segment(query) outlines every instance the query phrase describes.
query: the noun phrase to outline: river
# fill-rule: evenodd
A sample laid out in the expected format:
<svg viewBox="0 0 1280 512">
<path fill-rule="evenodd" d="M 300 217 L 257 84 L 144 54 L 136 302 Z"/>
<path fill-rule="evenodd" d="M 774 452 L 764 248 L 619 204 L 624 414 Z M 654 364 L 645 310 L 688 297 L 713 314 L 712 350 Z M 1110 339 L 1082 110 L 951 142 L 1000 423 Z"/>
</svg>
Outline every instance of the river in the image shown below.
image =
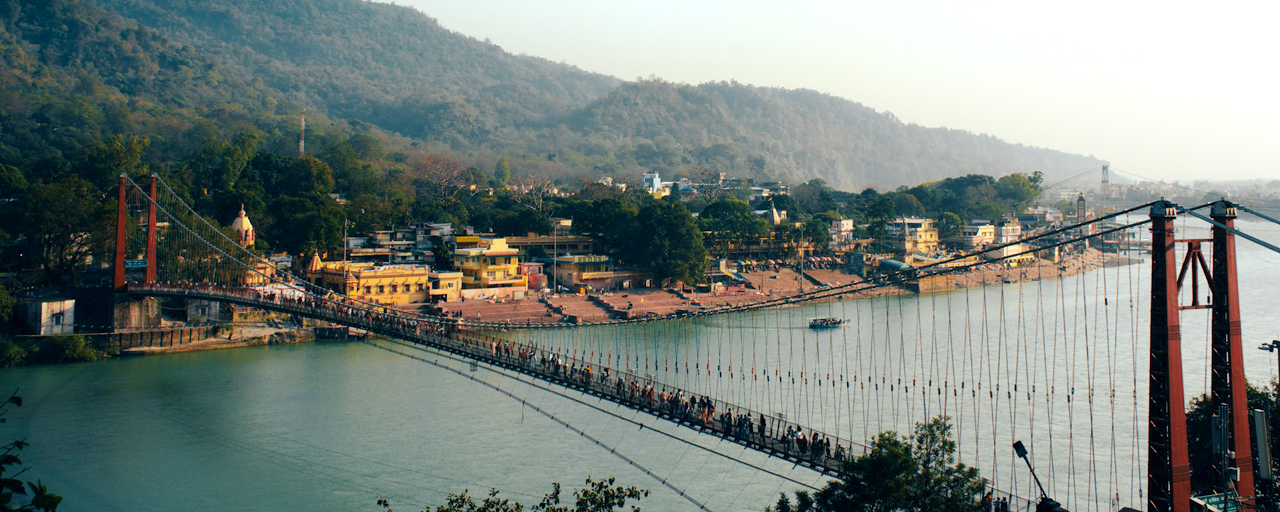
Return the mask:
<svg viewBox="0 0 1280 512">
<path fill-rule="evenodd" d="M 387 497 L 400 510 L 441 504 L 446 494 L 468 489 L 477 496 L 494 486 L 513 499 L 534 503 L 556 480 L 571 490 L 586 477 L 610 477 L 654 491 L 641 504 L 646 510 L 696 510 L 693 504 L 662 485 L 663 479 L 713 510 L 758 510 L 799 485 L 778 475 L 819 486 L 821 478 L 808 471 L 575 394 L 575 398 L 748 461 L 768 474 L 521 382 L 434 356 L 442 364 L 505 389 L 579 429 L 584 437 L 501 393 L 447 370 L 363 343 L 315 343 L 108 360 L 104 362 L 11 369 L 0 372 L 0 387 L 20 387 L 26 402 L 0 431 L 33 444 L 22 456 L 35 467 L 30 473 L 67 498 L 61 510 L 373 510 L 376 497 Z M 943 413 L 954 417 L 962 457 L 1004 488 L 1026 495 L 1031 483 L 1007 446 L 1014 438 L 1026 441 L 1050 490 L 1073 511 L 1106 508 L 1117 494 L 1121 505 L 1139 505 L 1145 485 L 1145 405 L 1146 355 L 1144 292 L 1150 268 L 1137 265 L 1105 268 L 1078 276 L 922 296 L 829 303 L 675 323 L 515 335 L 615 362 L 702 393 L 779 412 L 845 437 L 862 438 L 887 428 L 909 431 L 912 423 Z M 1247 375 L 1260 383 L 1276 375 L 1276 356 L 1253 347 L 1280 336 L 1280 321 L 1269 302 L 1280 257 L 1241 239 L 1239 258 Z M 1183 314 L 1188 398 L 1207 389 L 1206 312 L 1190 311 Z M 844 329 L 817 333 L 804 328 L 808 317 L 837 316 L 857 321 Z M 1275 244 L 1280 238 L 1276 226 L 1241 222 L 1242 228 Z M 1183 231 L 1197 237 L 1194 224 Z"/>
</svg>

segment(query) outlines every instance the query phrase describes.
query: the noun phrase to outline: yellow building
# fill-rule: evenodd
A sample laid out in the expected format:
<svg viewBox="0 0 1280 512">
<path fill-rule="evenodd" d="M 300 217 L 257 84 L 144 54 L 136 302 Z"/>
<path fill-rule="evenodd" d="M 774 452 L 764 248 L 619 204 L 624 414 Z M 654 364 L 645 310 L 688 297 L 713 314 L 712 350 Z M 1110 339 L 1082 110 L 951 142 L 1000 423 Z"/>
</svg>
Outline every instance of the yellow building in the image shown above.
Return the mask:
<svg viewBox="0 0 1280 512">
<path fill-rule="evenodd" d="M 553 272 L 559 285 L 574 288 L 585 285 L 597 288 L 610 288 L 615 275 L 612 263 L 607 256 L 599 255 L 567 255 L 554 258 Z"/>
<path fill-rule="evenodd" d="M 938 251 L 938 231 L 934 225 L 934 221 L 930 219 L 914 218 L 903 218 L 886 225 L 885 231 L 886 237 L 894 241 L 896 253 L 909 254 L 918 253 L 931 254 Z"/>
<path fill-rule="evenodd" d="M 308 265 L 308 277 L 314 284 L 357 299 L 388 305 L 460 300 L 463 274 L 459 272 L 445 272 L 433 271 L 425 265 L 387 265 L 379 266 L 366 262 L 355 263 L 342 261 L 322 262 L 317 254 Z"/>
<path fill-rule="evenodd" d="M 582 254 L 594 252 L 594 241 L 591 237 L 578 235 L 562 235 L 554 236 L 531 233 L 527 236 L 513 236 L 505 239 L 509 248 L 514 249 L 524 254 L 532 254 L 533 249 L 541 249 L 544 254 L 553 257 L 568 254 Z"/>
<path fill-rule="evenodd" d="M 454 265 L 462 274 L 463 297 L 468 299 L 487 298 L 523 298 L 527 290 L 527 277 L 518 273 L 518 251 L 508 246 L 504 238 L 496 238 L 488 241 L 488 247 L 459 248 L 455 250 L 453 257 Z"/>
<path fill-rule="evenodd" d="M 461 300 L 462 282 L 463 273 L 454 271 L 434 271 L 430 272 L 431 282 L 430 294 L 432 302 L 442 301 L 449 302 L 455 302 Z"/>
</svg>

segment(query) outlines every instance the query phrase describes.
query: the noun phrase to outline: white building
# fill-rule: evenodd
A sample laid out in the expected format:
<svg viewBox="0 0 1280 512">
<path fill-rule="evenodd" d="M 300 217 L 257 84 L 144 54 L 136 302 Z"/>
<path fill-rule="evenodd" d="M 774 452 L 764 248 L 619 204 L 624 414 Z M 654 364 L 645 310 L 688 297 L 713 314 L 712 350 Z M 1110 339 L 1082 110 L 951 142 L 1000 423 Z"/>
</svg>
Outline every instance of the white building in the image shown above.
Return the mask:
<svg viewBox="0 0 1280 512">
<path fill-rule="evenodd" d="M 960 244 L 963 248 L 971 250 L 983 248 L 995 242 L 996 238 L 996 226 L 989 221 L 976 219 L 966 224 L 963 228 L 960 240 Z"/>
<path fill-rule="evenodd" d="M 663 196 L 664 185 L 658 172 L 650 172 L 648 173 L 644 173 L 643 178 L 643 182 L 646 189 L 650 194 L 662 194 Z"/>
<path fill-rule="evenodd" d="M 37 298 L 29 300 L 26 304 L 27 323 L 32 332 L 39 335 L 58 335 L 74 333 L 74 317 L 75 303 L 74 299 L 54 298 Z"/>
<path fill-rule="evenodd" d="M 996 236 L 995 245 L 1008 245 L 985 255 L 989 259 L 1002 258 L 1002 262 L 1009 266 L 1017 266 L 1034 261 L 1035 257 L 1032 253 L 1022 254 L 1028 250 L 1027 244 L 1018 243 L 1022 236 L 1020 223 L 1015 219 L 1003 219 L 995 226 Z"/>
<path fill-rule="evenodd" d="M 830 232 L 833 245 L 837 245 L 850 242 L 856 239 L 856 228 L 852 219 L 839 219 L 831 221 Z"/>
</svg>

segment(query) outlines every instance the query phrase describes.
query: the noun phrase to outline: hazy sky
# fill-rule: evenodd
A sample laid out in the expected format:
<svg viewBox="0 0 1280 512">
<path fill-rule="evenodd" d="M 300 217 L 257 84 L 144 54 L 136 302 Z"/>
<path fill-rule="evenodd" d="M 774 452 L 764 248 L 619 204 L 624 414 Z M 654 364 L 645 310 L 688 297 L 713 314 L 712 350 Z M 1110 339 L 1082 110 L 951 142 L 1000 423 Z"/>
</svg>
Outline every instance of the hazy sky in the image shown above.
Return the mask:
<svg viewBox="0 0 1280 512">
<path fill-rule="evenodd" d="M 1012 142 L 1053 148 L 1108 159 L 1116 169 L 1158 179 L 1233 178 L 1280 178 L 1280 2 L 1129 2 L 1115 1 L 1031 2 L 948 1 L 924 2 L 635 1 L 396 0 L 424 11 L 449 29 L 492 42 L 513 53 L 539 56 L 625 79 L 654 75 L 670 81 L 692 83 L 732 79 L 752 85 L 808 88 L 841 96 L 924 126 L 944 126 L 993 135 Z"/>
</svg>

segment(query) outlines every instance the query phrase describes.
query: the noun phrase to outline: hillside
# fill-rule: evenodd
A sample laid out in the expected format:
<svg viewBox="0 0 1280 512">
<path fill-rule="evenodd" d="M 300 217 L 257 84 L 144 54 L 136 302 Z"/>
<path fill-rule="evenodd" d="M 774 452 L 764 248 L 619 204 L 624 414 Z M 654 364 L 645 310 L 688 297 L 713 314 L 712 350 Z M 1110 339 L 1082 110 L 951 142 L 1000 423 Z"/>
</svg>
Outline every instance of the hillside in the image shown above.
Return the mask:
<svg viewBox="0 0 1280 512">
<path fill-rule="evenodd" d="M 1014 172 L 1032 173 L 1038 169 L 1050 178 L 1071 175 L 1102 163 L 1098 159 L 1008 143 L 994 137 L 944 128 L 928 128 L 900 122 L 896 117 L 838 97 L 813 91 L 755 87 L 732 82 L 718 82 L 692 86 L 654 80 L 626 83 L 605 97 L 573 113 L 564 120 L 575 133 L 631 143 L 621 145 L 623 158 L 632 157 L 639 166 L 676 171 L 669 163 L 680 159 L 665 153 L 652 141 L 677 141 L 694 148 L 688 156 L 697 164 L 759 179 L 780 179 L 794 183 L 820 177 L 839 189 L 857 190 L 870 185 L 888 188 L 970 174 L 1003 175 Z"/>
<path fill-rule="evenodd" d="M 466 149 L 476 142 L 505 136 L 503 132 L 586 103 L 615 88 L 619 80 L 539 58 L 513 55 L 495 46 L 446 30 L 433 19 L 405 7 L 354 0 L 96 0 L 99 5 L 162 31 L 173 40 L 192 45 L 219 59 L 224 66 L 261 79 L 267 85 L 299 101 L 321 105 L 332 116 L 367 121 L 411 137 L 443 142 L 457 149 Z"/>
<path fill-rule="evenodd" d="M 406 7 L 355 0 L 93 0 L 108 13 L 77 0 L 34 2 L 11 0 L 3 6 L 4 104 L 0 109 L 7 130 L 0 137 L 0 163 L 29 166 L 45 157 L 68 158 L 77 149 L 116 134 L 138 134 L 150 137 L 149 156 L 162 161 L 184 160 L 208 136 L 229 139 L 239 132 L 265 132 L 269 149 L 287 150 L 293 116 L 305 105 L 316 119 L 333 118 L 338 127 L 376 127 L 424 142 L 430 147 L 489 169 L 501 155 L 510 156 L 516 176 L 532 172 L 563 178 L 608 175 L 635 178 L 645 170 L 657 170 L 669 179 L 708 169 L 763 180 L 780 179 L 794 183 L 820 178 L 839 188 L 891 187 L 974 173 L 1043 172 L 1050 181 L 1102 164 L 1094 158 L 1006 143 L 996 138 L 957 130 L 910 125 L 858 103 L 812 91 L 754 87 L 730 81 L 688 86 L 656 80 L 626 82 L 535 57 L 514 55 L 494 45 L 447 30 L 426 15 Z"/>
<path fill-rule="evenodd" d="M 0 163 L 23 168 L 29 181 L 46 180 L 71 171 L 99 181 L 107 179 L 83 168 L 95 166 L 91 155 L 114 135 L 140 135 L 150 138 L 146 160 L 168 161 L 186 157 L 207 138 L 259 130 L 272 131 L 299 109 L 259 82 L 221 68 L 216 61 L 190 47 L 174 43 L 152 30 L 77 0 L 53 0 L 41 2 L 0 2 L 0 127 Z"/>
</svg>

